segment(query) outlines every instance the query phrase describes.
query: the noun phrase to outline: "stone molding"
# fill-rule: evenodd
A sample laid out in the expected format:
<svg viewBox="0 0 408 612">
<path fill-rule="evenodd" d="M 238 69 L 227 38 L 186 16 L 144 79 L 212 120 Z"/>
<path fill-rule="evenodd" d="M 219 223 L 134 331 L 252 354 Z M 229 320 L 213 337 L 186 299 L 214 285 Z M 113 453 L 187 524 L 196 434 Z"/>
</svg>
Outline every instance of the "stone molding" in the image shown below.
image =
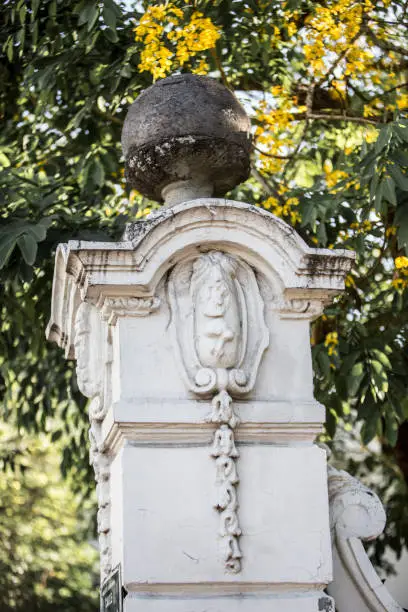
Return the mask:
<svg viewBox="0 0 408 612">
<path fill-rule="evenodd" d="M 111 426 L 107 435 L 104 440 L 104 447 L 115 455 L 125 443 L 138 445 L 159 446 L 210 446 L 214 437 L 214 429 L 211 423 L 199 423 L 192 425 L 176 423 L 169 424 L 163 423 L 145 423 L 123 422 Z M 262 444 L 282 446 L 290 445 L 295 446 L 312 445 L 315 438 L 322 430 L 322 423 L 308 424 L 291 423 L 285 424 L 241 424 L 235 434 L 235 442 L 238 446 L 243 445 L 257 445 Z"/>
</svg>

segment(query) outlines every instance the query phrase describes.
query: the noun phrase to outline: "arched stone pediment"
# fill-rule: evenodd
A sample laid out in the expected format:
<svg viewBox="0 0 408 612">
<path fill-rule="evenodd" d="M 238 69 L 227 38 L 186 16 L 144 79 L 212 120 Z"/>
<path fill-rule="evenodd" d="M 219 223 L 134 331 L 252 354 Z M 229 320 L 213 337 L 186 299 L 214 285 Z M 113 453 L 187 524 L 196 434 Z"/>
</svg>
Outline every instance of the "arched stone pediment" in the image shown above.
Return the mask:
<svg viewBox="0 0 408 612">
<path fill-rule="evenodd" d="M 297 300 L 293 307 L 299 314 L 306 308 L 309 300 L 335 295 L 344 289 L 344 275 L 350 268 L 354 259 L 354 252 L 343 250 L 315 249 L 308 246 L 292 227 L 270 213 L 248 204 L 220 199 L 199 199 L 152 213 L 145 220 L 129 224 L 123 242 L 105 242 L 71 241 L 66 245 L 60 245 L 57 252 L 53 296 L 53 310 L 49 328 L 52 339 L 59 341 L 70 331 L 60 326 L 64 317 L 61 295 L 73 291 L 72 309 L 83 299 L 102 306 L 104 299 L 114 296 L 131 297 L 153 296 L 158 284 L 165 274 L 181 260 L 193 259 L 206 251 L 219 250 L 242 258 L 257 271 L 265 276 L 285 300 Z M 70 312 L 66 324 L 72 325 L 73 312 Z M 288 310 L 287 305 L 282 304 L 283 311 Z"/>
</svg>

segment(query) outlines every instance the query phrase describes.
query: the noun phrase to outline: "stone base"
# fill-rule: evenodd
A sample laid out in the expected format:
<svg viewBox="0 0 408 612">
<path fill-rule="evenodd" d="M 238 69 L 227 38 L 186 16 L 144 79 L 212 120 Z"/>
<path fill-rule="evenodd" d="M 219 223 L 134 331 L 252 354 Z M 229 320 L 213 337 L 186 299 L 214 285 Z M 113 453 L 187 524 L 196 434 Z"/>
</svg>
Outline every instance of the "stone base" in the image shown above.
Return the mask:
<svg viewBox="0 0 408 612">
<path fill-rule="evenodd" d="M 286 593 L 279 592 L 271 593 L 246 593 L 219 595 L 208 595 L 184 594 L 173 594 L 129 593 L 124 602 L 123 612 L 165 612 L 335 612 L 334 600 L 323 592 L 319 591 L 311 593 L 298 592 Z"/>
</svg>

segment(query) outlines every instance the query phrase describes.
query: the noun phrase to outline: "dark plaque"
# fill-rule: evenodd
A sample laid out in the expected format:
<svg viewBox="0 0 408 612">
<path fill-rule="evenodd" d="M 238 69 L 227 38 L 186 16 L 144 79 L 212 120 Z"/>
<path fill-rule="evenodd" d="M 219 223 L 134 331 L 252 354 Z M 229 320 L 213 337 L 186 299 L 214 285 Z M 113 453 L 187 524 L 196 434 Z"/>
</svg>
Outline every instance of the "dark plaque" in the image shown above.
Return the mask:
<svg viewBox="0 0 408 612">
<path fill-rule="evenodd" d="M 109 577 L 104 581 L 101 587 L 101 612 L 122 612 L 122 591 L 120 565 L 113 570 L 113 571 Z"/>
</svg>

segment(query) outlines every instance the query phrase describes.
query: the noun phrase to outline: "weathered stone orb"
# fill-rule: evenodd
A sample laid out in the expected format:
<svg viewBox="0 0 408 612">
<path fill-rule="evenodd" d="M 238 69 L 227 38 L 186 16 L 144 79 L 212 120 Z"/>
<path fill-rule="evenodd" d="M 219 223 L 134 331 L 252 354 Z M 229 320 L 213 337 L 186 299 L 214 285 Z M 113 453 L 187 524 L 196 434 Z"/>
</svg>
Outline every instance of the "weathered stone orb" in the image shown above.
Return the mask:
<svg viewBox="0 0 408 612">
<path fill-rule="evenodd" d="M 198 197 L 222 196 L 249 176 L 251 139 L 249 119 L 241 105 L 231 91 L 214 79 L 190 74 L 184 74 L 162 79 L 144 91 L 130 107 L 124 125 L 122 135 L 122 145 L 125 158 L 126 177 L 129 185 L 139 191 L 148 198 L 172 205 L 181 201 Z"/>
</svg>

